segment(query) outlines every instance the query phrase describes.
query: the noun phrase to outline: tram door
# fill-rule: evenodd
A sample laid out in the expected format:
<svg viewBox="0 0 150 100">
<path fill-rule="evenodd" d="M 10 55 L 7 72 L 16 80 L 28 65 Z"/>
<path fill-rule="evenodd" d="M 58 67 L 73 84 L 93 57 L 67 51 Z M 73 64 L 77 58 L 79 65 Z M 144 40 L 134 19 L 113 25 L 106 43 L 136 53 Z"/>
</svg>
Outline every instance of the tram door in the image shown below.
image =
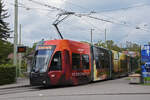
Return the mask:
<svg viewBox="0 0 150 100">
<path fill-rule="evenodd" d="M 96 47 L 93 48 L 94 56 L 94 81 L 103 80 L 108 79 L 110 76 L 110 54 L 108 50 L 102 48 Z"/>
<path fill-rule="evenodd" d="M 112 57 L 113 55 L 112 60 L 113 64 L 112 67 L 113 65 L 112 74 L 112 78 L 118 77 L 120 75 L 119 70 L 120 69 L 119 66 L 119 53 L 117 51 L 113 51 L 112 49 L 112 54 L 113 52 Z"/>
<path fill-rule="evenodd" d="M 50 77 L 50 83 L 53 85 L 59 85 L 60 84 L 60 80 L 62 76 L 63 72 L 62 63 L 63 65 L 62 60 L 62 52 L 61 51 L 57 51 L 57 53 L 56 51 L 54 55 L 53 55 L 49 69 L 49 73 L 48 73 Z"/>
</svg>

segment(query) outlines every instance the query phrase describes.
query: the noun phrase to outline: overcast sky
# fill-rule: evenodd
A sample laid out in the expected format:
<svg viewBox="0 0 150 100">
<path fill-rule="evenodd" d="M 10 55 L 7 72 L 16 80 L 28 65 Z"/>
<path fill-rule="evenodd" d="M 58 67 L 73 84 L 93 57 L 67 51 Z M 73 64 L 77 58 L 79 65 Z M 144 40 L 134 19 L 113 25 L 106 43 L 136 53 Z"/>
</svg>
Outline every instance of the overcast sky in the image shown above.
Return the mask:
<svg viewBox="0 0 150 100">
<path fill-rule="evenodd" d="M 92 11 L 97 12 L 91 15 L 92 16 L 111 21 L 112 23 L 105 22 L 85 17 L 81 17 L 71 16 L 67 19 L 61 23 L 59 25 L 60 30 L 65 39 L 70 39 L 80 41 L 90 41 L 90 29 L 94 29 L 93 34 L 93 41 L 96 42 L 100 40 L 104 41 L 104 31 L 106 28 L 107 36 L 107 40 L 112 40 L 119 44 L 124 43 L 127 41 L 135 42 L 141 44 L 145 44 L 149 41 L 150 33 L 150 1 L 148 0 L 35 0 L 33 1 L 38 1 L 42 3 L 57 7 L 68 10 L 69 11 L 73 11 L 79 13 L 89 13 Z M 60 12 L 34 3 L 29 0 L 18 0 L 19 4 L 19 17 L 19 22 L 22 26 L 22 43 L 25 45 L 32 46 L 34 42 L 35 42 L 39 41 L 43 39 L 47 40 L 52 39 L 57 39 L 59 38 L 55 29 L 52 25 L 52 24 L 55 20 L 57 17 L 56 15 L 60 13 Z M 8 10 L 10 16 L 7 20 L 10 24 L 11 29 L 13 30 L 14 24 L 14 0 L 4 0 L 5 5 Z M 136 29 L 137 27 L 141 29 Z M 124 8 L 129 8 L 127 9 Z"/>
</svg>

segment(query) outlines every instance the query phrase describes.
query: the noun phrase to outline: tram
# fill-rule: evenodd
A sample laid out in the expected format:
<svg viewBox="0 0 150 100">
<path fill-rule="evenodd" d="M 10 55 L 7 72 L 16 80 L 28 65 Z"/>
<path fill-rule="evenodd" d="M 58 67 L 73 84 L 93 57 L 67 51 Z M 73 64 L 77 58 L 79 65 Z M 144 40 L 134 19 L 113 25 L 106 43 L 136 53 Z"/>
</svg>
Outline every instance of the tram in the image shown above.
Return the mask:
<svg viewBox="0 0 150 100">
<path fill-rule="evenodd" d="M 135 69 L 131 60 L 135 58 L 131 57 L 122 53 L 116 51 L 110 50 L 100 47 L 94 46 L 86 43 L 76 42 L 78 41 L 66 40 L 63 39 L 59 40 L 53 40 L 43 41 L 39 46 L 38 44 L 33 58 L 33 62 L 30 74 L 30 84 L 33 86 L 44 86 L 65 85 L 75 85 L 88 83 L 93 81 L 97 81 L 110 79 L 126 75 L 130 72 Z"/>
</svg>

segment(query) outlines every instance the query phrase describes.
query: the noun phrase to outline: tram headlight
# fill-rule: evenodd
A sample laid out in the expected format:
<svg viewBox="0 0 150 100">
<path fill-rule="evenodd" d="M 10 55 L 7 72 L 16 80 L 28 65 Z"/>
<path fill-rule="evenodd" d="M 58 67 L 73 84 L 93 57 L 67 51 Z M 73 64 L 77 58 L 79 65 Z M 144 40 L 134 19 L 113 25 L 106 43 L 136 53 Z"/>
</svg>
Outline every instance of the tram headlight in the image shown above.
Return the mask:
<svg viewBox="0 0 150 100">
<path fill-rule="evenodd" d="M 43 84 L 46 84 L 46 81 L 44 79 Z"/>
</svg>

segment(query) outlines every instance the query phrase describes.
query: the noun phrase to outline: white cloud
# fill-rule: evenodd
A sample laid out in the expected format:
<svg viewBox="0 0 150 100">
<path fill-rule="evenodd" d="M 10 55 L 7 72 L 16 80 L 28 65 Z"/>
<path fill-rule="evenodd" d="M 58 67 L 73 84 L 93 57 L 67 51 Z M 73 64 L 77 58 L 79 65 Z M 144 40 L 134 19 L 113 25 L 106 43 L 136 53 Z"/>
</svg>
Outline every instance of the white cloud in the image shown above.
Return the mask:
<svg viewBox="0 0 150 100">
<path fill-rule="evenodd" d="M 106 12 L 95 14 L 92 15 L 100 18 L 109 20 L 114 22 L 118 24 L 113 24 L 100 21 L 83 17 L 79 18 L 72 16 L 59 25 L 60 29 L 60 30 L 65 38 L 70 39 L 81 41 L 90 41 L 90 29 L 92 28 L 96 29 L 93 32 L 93 38 L 95 42 L 99 40 L 104 40 L 104 30 L 106 27 L 107 31 L 107 39 L 111 39 L 117 42 L 122 42 L 127 40 L 130 41 L 134 41 L 141 43 L 143 43 L 149 41 L 148 37 L 150 33 L 145 31 L 135 29 L 137 25 L 138 26 L 150 31 L 149 25 L 150 21 L 150 13 L 149 15 L 150 6 L 143 6 L 145 7 L 141 7 L 124 10 L 119 10 L 110 12 Z M 49 8 L 35 4 L 26 0 L 20 0 L 18 1 L 26 7 L 33 8 L 37 8 L 35 9 L 29 9 L 19 8 L 19 21 L 22 25 L 22 34 L 23 32 L 22 38 L 23 43 L 31 46 L 33 42 L 41 40 L 42 38 L 49 39 L 53 38 L 57 38 L 56 30 L 55 29 L 52 25 L 53 21 L 56 19 L 56 15 L 60 12 L 52 11 L 47 11 Z M 98 12 L 107 10 L 112 9 L 118 9 L 126 7 L 144 4 L 148 4 L 148 0 L 120 0 L 87 0 L 35 0 L 41 2 L 57 7 L 64 8 L 70 11 L 85 12 L 90 12 L 91 10 L 98 11 Z M 9 4 L 15 2 L 12 0 L 10 0 L 6 2 L 7 9 L 8 7 L 9 9 L 10 17 L 8 21 L 9 21 L 12 29 L 13 31 L 13 25 L 14 15 L 13 6 Z M 119 25 L 119 23 L 126 24 L 129 26 L 127 27 L 123 25 Z"/>
<path fill-rule="evenodd" d="M 150 40 L 147 38 L 150 34 L 150 31 L 148 27 L 149 27 L 150 20 L 149 17 L 150 19 L 150 14 L 145 12 L 149 12 L 150 7 L 148 6 L 147 6 L 140 8 L 136 8 L 129 10 L 123 12 L 123 11 L 117 13 L 113 13 L 112 17 L 113 15 L 116 18 L 118 18 L 118 20 L 122 19 L 127 23 L 128 27 L 122 27 L 121 29 L 121 27 L 117 25 L 120 31 L 119 33 L 123 34 L 124 35 L 120 38 L 121 42 L 122 40 L 124 41 L 126 40 L 131 41 L 135 41 L 141 43 L 141 41 L 144 41 L 145 43 Z M 140 29 L 136 29 L 136 27 L 140 27 Z M 113 30 L 112 33 L 114 33 Z M 113 28 L 116 29 L 118 28 Z M 125 35 L 127 36 L 124 36 Z"/>
</svg>

